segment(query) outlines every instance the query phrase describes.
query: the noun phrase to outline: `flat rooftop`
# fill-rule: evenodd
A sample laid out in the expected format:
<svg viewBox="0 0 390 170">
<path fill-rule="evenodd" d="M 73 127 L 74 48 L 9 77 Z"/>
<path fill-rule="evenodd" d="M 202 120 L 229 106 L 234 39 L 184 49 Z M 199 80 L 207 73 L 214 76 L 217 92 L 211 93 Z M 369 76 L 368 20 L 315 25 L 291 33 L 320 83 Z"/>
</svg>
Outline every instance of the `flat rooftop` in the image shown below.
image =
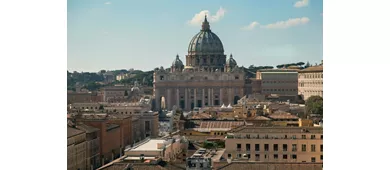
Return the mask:
<svg viewBox="0 0 390 170">
<path fill-rule="evenodd" d="M 231 133 L 323 133 L 323 128 L 321 127 L 243 127 L 243 128 L 235 130 Z M 305 131 L 307 132 L 304 132 Z"/>
<path fill-rule="evenodd" d="M 162 149 L 158 149 L 157 144 L 162 143 L 163 143 L 167 140 L 157 139 L 152 139 L 148 141 L 147 142 L 135 147 L 136 148 L 132 148 L 130 151 L 151 151 L 160 150 Z"/>
</svg>

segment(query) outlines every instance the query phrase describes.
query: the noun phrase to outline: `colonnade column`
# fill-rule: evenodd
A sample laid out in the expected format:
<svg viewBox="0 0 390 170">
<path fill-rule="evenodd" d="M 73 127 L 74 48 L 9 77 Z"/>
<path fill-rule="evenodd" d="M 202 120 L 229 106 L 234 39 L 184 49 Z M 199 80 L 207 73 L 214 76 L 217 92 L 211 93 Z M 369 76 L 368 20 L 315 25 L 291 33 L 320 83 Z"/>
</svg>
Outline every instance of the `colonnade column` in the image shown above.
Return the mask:
<svg viewBox="0 0 390 170">
<path fill-rule="evenodd" d="M 228 103 L 232 105 L 233 104 L 232 101 L 232 88 L 229 88 L 228 91 Z"/>
<path fill-rule="evenodd" d="M 205 105 L 205 90 L 203 87 L 202 92 L 202 107 L 206 106 Z"/>
<path fill-rule="evenodd" d="M 161 106 L 160 94 L 158 89 L 155 89 L 155 102 L 156 100 L 155 105 L 156 109 L 155 107 L 156 110 L 160 110 Z"/>
<path fill-rule="evenodd" d="M 172 99 L 171 101 L 172 97 L 172 90 L 173 89 L 169 88 L 165 91 L 167 91 L 167 98 L 165 100 L 166 109 L 169 110 L 172 108 L 172 104 L 171 106 L 172 102 L 171 103 Z"/>
<path fill-rule="evenodd" d="M 211 88 L 208 88 L 207 91 L 208 101 L 207 99 L 208 103 L 208 106 L 211 106 Z"/>
<path fill-rule="evenodd" d="M 184 101 L 185 105 L 184 103 L 185 106 L 184 107 L 185 110 L 188 110 L 189 106 L 188 108 L 188 88 L 183 89 L 185 90 L 185 94 L 184 99 L 185 103 Z"/>
<path fill-rule="evenodd" d="M 210 106 L 214 106 L 214 90 L 215 89 L 211 88 L 211 93 L 210 97 L 211 101 Z"/>
<path fill-rule="evenodd" d="M 220 97 L 219 95 L 220 101 L 220 105 L 221 105 L 225 104 L 223 102 L 223 88 L 220 88 Z"/>
<path fill-rule="evenodd" d="M 179 94 L 180 96 L 179 92 L 180 92 L 178 87 L 177 89 L 176 87 L 176 107 L 179 108 L 180 108 L 180 99 Z"/>
<path fill-rule="evenodd" d="M 194 107 L 197 107 L 197 90 L 195 87 L 194 92 Z"/>
</svg>

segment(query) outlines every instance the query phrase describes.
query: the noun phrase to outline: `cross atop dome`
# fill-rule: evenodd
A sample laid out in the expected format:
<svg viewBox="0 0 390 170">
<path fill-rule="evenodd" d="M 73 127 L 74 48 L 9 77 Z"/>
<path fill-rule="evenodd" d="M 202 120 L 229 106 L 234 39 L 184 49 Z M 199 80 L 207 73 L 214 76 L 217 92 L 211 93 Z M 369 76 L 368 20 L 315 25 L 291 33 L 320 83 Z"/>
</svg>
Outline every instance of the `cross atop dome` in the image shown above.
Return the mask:
<svg viewBox="0 0 390 170">
<path fill-rule="evenodd" d="M 202 31 L 210 31 L 210 26 L 208 21 L 207 20 L 207 13 L 205 16 L 204 22 L 202 24 Z"/>
</svg>

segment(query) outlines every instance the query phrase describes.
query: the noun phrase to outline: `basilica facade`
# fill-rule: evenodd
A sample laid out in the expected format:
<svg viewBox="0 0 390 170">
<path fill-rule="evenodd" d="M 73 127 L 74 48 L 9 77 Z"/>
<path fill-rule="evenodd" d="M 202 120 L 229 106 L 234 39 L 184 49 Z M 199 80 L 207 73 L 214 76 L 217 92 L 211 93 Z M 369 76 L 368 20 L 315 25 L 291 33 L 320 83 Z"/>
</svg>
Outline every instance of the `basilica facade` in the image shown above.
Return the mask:
<svg viewBox="0 0 390 170">
<path fill-rule="evenodd" d="M 175 106 L 185 110 L 190 110 L 196 107 L 221 106 L 222 105 L 236 104 L 239 99 L 244 95 L 245 77 L 245 72 L 237 64 L 231 53 L 229 57 L 225 55 L 222 42 L 216 34 L 211 31 L 209 23 L 206 16 L 201 29 L 190 41 L 188 48 L 188 53 L 186 56 L 185 66 L 177 54 L 169 70 L 162 67 L 155 69 L 154 76 L 154 89 L 155 109 L 159 111 L 163 107 L 169 110 Z"/>
</svg>

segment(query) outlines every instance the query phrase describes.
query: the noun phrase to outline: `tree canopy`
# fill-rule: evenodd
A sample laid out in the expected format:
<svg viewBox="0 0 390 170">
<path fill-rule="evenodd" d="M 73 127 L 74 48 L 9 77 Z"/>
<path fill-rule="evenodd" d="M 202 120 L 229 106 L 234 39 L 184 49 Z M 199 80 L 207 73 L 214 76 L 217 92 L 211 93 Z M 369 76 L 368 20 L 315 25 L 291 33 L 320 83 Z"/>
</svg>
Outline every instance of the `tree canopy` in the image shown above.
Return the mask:
<svg viewBox="0 0 390 170">
<path fill-rule="evenodd" d="M 314 114 L 318 114 L 322 116 L 323 114 L 323 98 L 319 96 L 312 96 L 308 98 L 306 102 L 306 115 Z"/>
</svg>

